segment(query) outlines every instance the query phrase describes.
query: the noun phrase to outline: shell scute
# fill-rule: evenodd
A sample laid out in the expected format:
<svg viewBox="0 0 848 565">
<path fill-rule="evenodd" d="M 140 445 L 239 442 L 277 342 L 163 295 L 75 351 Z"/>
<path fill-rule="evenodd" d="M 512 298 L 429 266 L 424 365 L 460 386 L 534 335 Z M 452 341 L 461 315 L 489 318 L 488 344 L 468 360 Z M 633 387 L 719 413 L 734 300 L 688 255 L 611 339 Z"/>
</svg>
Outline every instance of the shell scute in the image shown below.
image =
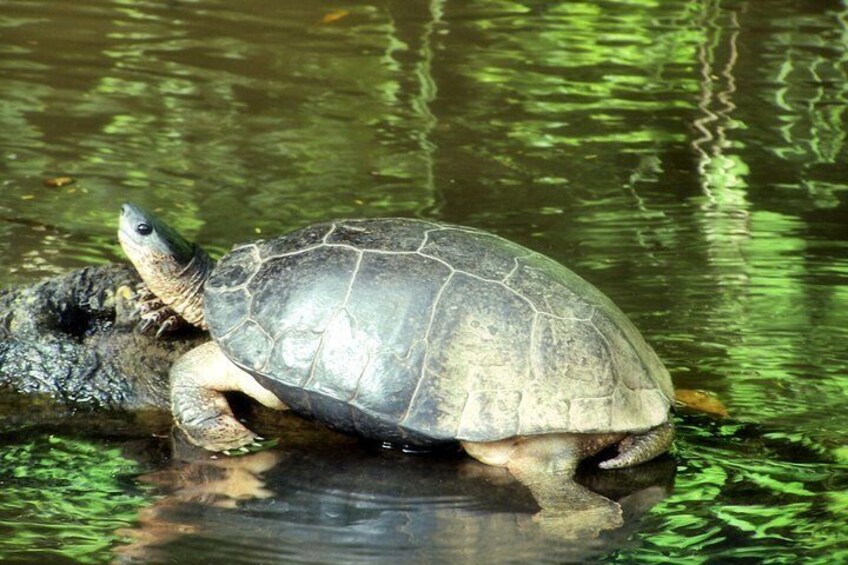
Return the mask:
<svg viewBox="0 0 848 565">
<path fill-rule="evenodd" d="M 527 250 L 518 245 L 482 231 L 459 228 L 445 228 L 429 231 L 426 243 L 420 249 L 421 253 L 440 259 L 457 270 L 467 272 L 486 279 L 503 280 L 512 272 L 516 264 L 516 257 L 526 254 Z"/>
<path fill-rule="evenodd" d="M 336 244 L 349 245 L 361 250 L 412 252 L 417 250 L 423 242 L 427 231 L 436 226 L 427 222 L 386 219 L 367 219 L 363 220 L 350 220 L 337 222 L 334 229 L 326 238 L 327 244 Z"/>
<path fill-rule="evenodd" d="M 611 395 L 615 385 L 615 376 L 610 352 L 592 325 L 586 321 L 553 318 L 546 315 L 540 315 L 537 321 L 533 351 L 533 364 L 537 377 L 546 381 L 548 375 L 559 375 L 560 388 L 555 395 L 547 398 L 562 398 L 570 400 L 584 396 L 595 397 Z"/>
<path fill-rule="evenodd" d="M 426 337 L 428 344 L 424 375 L 403 424 L 412 427 L 430 425 L 434 412 L 438 412 L 438 427 L 446 437 L 452 435 L 466 439 L 482 439 L 489 436 L 490 428 L 498 428 L 505 437 L 517 433 L 517 415 L 516 406 L 493 415 L 490 419 L 466 406 L 469 400 L 479 407 L 504 406 L 500 396 L 507 394 L 516 399 L 530 373 L 530 348 L 533 313 L 531 306 L 515 293 L 497 283 L 484 281 L 456 272 L 441 294 Z M 438 407 L 433 407 L 432 398 L 438 398 Z"/>
<path fill-rule="evenodd" d="M 374 346 L 372 336 L 359 330 L 353 317 L 343 308 L 333 318 L 325 330 L 319 352 L 316 354 L 314 371 L 304 386 L 308 390 L 346 402 L 354 396 L 360 377 L 371 361 L 371 352 Z"/>
<path fill-rule="evenodd" d="M 275 377 L 284 383 L 294 386 L 301 386 L 307 379 L 322 342 L 323 332 L 310 329 L 291 329 L 276 337 L 271 353 L 270 364 L 273 368 Z"/>
<path fill-rule="evenodd" d="M 243 286 L 230 289 L 211 288 L 207 285 L 204 297 L 204 306 L 212 303 L 217 305 L 213 308 L 205 307 L 205 320 L 209 327 L 215 328 L 217 335 L 224 336 L 230 333 L 242 325 L 249 318 L 250 299 L 247 289 Z"/>
<path fill-rule="evenodd" d="M 260 266 L 247 288 L 252 296 L 251 317 L 271 334 L 275 336 L 293 329 L 303 330 L 322 331 L 342 306 L 358 261 L 358 254 L 354 251 L 342 248 L 318 247 L 303 254 L 274 257 L 265 260 Z M 333 265 L 333 269 L 327 269 L 325 265 Z"/>
<path fill-rule="evenodd" d="M 323 244 L 325 239 L 334 229 L 335 223 L 320 223 L 300 229 L 289 234 L 284 237 L 254 242 L 260 260 L 263 261 L 269 257 L 290 254 L 298 254 L 317 247 Z"/>
<path fill-rule="evenodd" d="M 256 246 L 249 245 L 235 249 L 226 256 L 227 260 L 218 264 L 205 284 L 205 292 L 213 291 L 228 290 L 244 285 L 254 275 L 257 264 Z"/>
<path fill-rule="evenodd" d="M 223 349 L 230 351 L 237 351 L 243 360 L 243 367 L 252 371 L 265 372 L 272 345 L 272 338 L 257 324 L 249 320 L 240 326 L 237 331 L 232 332 L 223 337 L 220 341 Z"/>
<path fill-rule="evenodd" d="M 345 312 L 350 316 L 352 329 L 349 340 L 358 350 L 367 353 L 368 362 L 361 366 L 355 388 L 348 391 L 348 398 L 355 399 L 359 406 L 379 406 L 379 411 L 388 419 L 399 420 L 406 411 L 416 386 L 424 353 L 428 349 L 425 338 L 434 303 L 450 275 L 450 270 L 441 264 L 414 254 L 389 254 L 364 252 L 354 281 L 345 305 Z M 332 369 L 321 373 L 321 379 L 334 380 L 339 373 Z M 332 355 L 326 348 L 322 353 L 321 360 Z"/>
<path fill-rule="evenodd" d="M 531 301 L 539 311 L 556 317 L 580 319 L 590 319 L 596 307 L 596 290 L 587 290 L 588 284 L 582 278 L 546 257 L 535 254 L 527 257 L 516 258 L 517 267 L 506 280 L 505 284 Z"/>
</svg>

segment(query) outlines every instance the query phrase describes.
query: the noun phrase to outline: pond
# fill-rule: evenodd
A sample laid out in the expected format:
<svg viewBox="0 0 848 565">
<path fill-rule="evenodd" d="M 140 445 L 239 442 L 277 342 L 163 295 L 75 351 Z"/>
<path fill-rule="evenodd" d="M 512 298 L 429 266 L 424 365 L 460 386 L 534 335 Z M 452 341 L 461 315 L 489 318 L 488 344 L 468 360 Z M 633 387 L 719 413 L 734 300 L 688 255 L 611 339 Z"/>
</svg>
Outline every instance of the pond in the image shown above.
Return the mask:
<svg viewBox="0 0 848 565">
<path fill-rule="evenodd" d="M 848 563 L 848 446 L 848 5 L 834 0 L 411 1 L 251 2 L 240 0 L 0 0 L 0 289 L 84 266 L 124 260 L 115 235 L 120 204 L 131 201 L 154 210 L 217 256 L 236 243 L 337 217 L 407 216 L 441 220 L 489 230 L 560 260 L 604 291 L 627 313 L 664 360 L 678 388 L 710 391 L 726 405 L 729 417 L 680 413 L 673 457 L 655 462 L 650 479 L 590 474 L 584 480 L 630 502 L 626 526 L 595 539 L 562 540 L 534 520 L 535 504 L 519 485 L 461 457 L 409 455 L 380 449 L 293 420 L 279 447 L 244 458 L 201 460 L 172 455 L 167 440 L 141 432 L 135 437 L 15 424 L 0 429 L 0 560 L 11 563 L 167 562 L 172 563 L 373 562 Z"/>
</svg>

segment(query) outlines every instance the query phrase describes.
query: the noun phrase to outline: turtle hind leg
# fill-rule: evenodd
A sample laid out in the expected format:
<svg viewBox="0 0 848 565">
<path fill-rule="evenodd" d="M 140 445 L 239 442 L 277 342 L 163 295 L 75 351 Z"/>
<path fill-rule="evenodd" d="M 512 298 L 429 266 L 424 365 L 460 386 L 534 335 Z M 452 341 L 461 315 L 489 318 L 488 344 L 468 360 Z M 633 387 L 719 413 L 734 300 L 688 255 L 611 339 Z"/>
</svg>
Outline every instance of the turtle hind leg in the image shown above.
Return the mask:
<svg viewBox="0 0 848 565">
<path fill-rule="evenodd" d="M 170 373 L 171 395 L 171 406 L 177 426 L 191 443 L 210 451 L 223 451 L 243 447 L 250 444 L 259 437 L 237 421 L 222 391 L 240 391 L 271 408 L 284 409 L 284 405 L 268 390 L 260 386 L 253 376 L 242 370 L 229 361 L 214 342 L 209 342 L 188 352 L 173 365 Z"/>
<path fill-rule="evenodd" d="M 504 467 L 531 492 L 541 510 L 532 518 L 546 534 L 565 540 L 577 540 L 595 537 L 604 530 L 616 529 L 623 524 L 623 513 L 619 504 L 587 489 L 573 480 L 573 473 L 580 459 L 604 445 L 603 441 L 586 442 L 586 438 L 568 434 L 556 434 L 513 438 L 484 443 L 462 441 L 462 445 L 468 454 L 485 464 Z"/>
<path fill-rule="evenodd" d="M 674 426 L 670 419 L 665 423 L 651 429 L 641 434 L 629 436 L 618 443 L 618 455 L 610 459 L 600 462 L 598 466 L 603 469 L 616 469 L 634 466 L 648 461 L 660 455 L 668 450 L 674 438 Z"/>
</svg>

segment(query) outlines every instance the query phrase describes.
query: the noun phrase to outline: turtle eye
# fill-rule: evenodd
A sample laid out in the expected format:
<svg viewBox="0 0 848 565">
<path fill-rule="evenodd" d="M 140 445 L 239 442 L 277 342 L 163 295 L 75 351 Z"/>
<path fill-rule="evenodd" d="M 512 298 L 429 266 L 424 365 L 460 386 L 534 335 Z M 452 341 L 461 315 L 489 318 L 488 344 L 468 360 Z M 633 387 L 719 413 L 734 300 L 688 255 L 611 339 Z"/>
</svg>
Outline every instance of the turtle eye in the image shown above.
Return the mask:
<svg viewBox="0 0 848 565">
<path fill-rule="evenodd" d="M 144 236 L 148 235 L 152 233 L 153 229 L 151 225 L 147 223 L 139 223 L 136 227 L 137 234 Z"/>
</svg>

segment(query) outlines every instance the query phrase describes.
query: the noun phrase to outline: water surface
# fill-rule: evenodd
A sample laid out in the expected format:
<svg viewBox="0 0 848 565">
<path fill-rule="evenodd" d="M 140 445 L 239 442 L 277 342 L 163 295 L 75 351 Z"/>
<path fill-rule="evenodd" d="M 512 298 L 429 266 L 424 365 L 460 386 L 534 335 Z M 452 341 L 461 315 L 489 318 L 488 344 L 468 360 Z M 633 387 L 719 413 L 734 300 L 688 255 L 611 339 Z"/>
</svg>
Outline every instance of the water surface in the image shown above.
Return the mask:
<svg viewBox="0 0 848 565">
<path fill-rule="evenodd" d="M 725 402 L 731 418 L 681 415 L 673 469 L 637 500 L 634 520 L 616 534 L 578 545 L 552 537 L 532 520 L 534 507 L 518 487 L 461 460 L 400 457 L 312 431 L 251 462 L 220 469 L 169 458 L 165 440 L 131 440 L 39 429 L 5 431 L 0 450 L 0 559 L 12 562 L 208 561 L 212 556 L 234 562 L 450 561 L 751 562 L 783 563 L 848 561 L 846 510 L 848 327 L 848 7 L 837 1 L 630 0 L 593 2 L 471 1 L 298 2 L 81 0 L 76 2 L 0 0 L 0 288 L 91 264 L 122 259 L 115 236 L 118 206 L 127 199 L 155 210 L 216 254 L 241 241 L 340 216 L 419 216 L 486 228 L 560 260 L 601 288 L 634 320 L 671 370 L 677 387 L 713 391 Z M 43 181 L 69 175 L 77 182 L 56 188 Z"/>
</svg>

